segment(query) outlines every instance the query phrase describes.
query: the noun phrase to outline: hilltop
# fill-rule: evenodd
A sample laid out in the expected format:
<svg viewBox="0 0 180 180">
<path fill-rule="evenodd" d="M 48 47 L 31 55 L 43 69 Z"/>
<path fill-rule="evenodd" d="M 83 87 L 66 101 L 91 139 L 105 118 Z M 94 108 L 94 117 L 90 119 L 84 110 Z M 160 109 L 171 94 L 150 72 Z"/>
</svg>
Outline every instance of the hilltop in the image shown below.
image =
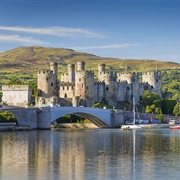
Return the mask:
<svg viewBox="0 0 180 180">
<path fill-rule="evenodd" d="M 0 54 L 0 77 L 3 82 L 11 76 L 15 74 L 21 78 L 27 79 L 31 79 L 36 77 L 37 71 L 40 69 L 49 69 L 49 62 L 57 62 L 59 65 L 59 73 L 66 72 L 68 62 L 69 63 L 75 63 L 78 61 L 86 61 L 86 69 L 91 70 L 97 71 L 97 65 L 100 63 L 105 63 L 107 68 L 113 71 L 122 72 L 126 71 L 131 72 L 136 72 L 151 71 L 155 70 L 157 64 L 158 70 L 175 69 L 180 69 L 180 63 L 170 62 L 166 62 L 155 60 L 149 60 L 127 59 L 107 58 L 96 56 L 92 54 L 84 53 L 75 51 L 71 49 L 57 48 L 49 48 L 34 46 L 31 47 L 21 47 L 4 52 Z"/>
</svg>

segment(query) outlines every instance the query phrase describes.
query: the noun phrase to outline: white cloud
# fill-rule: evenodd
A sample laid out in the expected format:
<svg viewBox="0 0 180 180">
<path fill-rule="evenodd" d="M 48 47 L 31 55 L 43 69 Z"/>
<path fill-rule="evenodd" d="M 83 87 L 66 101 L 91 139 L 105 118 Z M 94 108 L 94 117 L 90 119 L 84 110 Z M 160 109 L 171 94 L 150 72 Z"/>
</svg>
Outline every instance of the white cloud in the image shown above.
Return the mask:
<svg viewBox="0 0 180 180">
<path fill-rule="evenodd" d="M 19 26 L 12 27 L 4 26 L 0 26 L 0 30 L 6 31 L 10 31 L 26 33 L 35 34 L 48 35 L 52 35 L 62 37 L 95 37 L 101 38 L 106 37 L 102 35 L 87 29 L 79 28 L 75 28 L 57 27 L 47 27 L 41 28 L 23 27 L 17 27 Z"/>
<path fill-rule="evenodd" d="M 37 40 L 31 37 L 22 37 L 18 35 L 0 35 L 0 43 L 1 41 L 4 42 L 19 42 L 27 44 L 34 44 L 38 45 L 49 44 L 49 43 Z"/>
<path fill-rule="evenodd" d="M 146 45 L 144 44 L 109 44 L 111 45 L 106 45 L 96 46 L 82 47 L 72 47 L 72 49 L 80 50 L 91 49 L 113 49 L 122 48 L 126 48 L 135 46 Z"/>
</svg>

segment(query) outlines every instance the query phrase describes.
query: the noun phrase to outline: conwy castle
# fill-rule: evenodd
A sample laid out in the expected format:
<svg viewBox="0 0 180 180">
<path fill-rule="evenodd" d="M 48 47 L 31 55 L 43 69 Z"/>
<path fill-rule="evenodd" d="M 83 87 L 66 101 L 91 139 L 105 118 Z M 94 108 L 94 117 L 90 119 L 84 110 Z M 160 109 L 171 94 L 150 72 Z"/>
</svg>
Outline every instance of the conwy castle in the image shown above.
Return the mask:
<svg viewBox="0 0 180 180">
<path fill-rule="evenodd" d="M 61 74 L 61 80 L 58 79 L 58 63 L 50 63 L 50 70 L 42 70 L 38 71 L 37 88 L 38 86 L 38 97 L 35 103 L 40 106 L 47 105 L 73 106 L 79 106 L 92 107 L 94 103 L 99 102 L 105 102 L 109 105 L 114 107 L 118 107 L 118 103 L 125 101 L 131 102 L 134 95 L 136 103 L 139 103 L 140 98 L 145 90 L 149 90 L 158 93 L 162 98 L 162 88 L 161 73 L 158 71 L 143 73 L 127 73 L 107 72 L 106 69 L 105 64 L 98 64 L 98 81 L 95 81 L 94 71 L 89 71 L 85 69 L 85 62 L 77 62 L 76 66 L 75 68 L 75 64 L 68 64 L 67 74 Z"/>
</svg>

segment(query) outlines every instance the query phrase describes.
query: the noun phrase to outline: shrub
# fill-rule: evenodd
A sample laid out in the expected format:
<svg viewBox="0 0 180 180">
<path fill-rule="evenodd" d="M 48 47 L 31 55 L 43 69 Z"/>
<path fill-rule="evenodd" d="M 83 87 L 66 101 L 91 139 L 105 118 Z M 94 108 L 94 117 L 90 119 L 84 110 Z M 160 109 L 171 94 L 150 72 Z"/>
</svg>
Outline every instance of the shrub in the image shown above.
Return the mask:
<svg viewBox="0 0 180 180">
<path fill-rule="evenodd" d="M 2 111 L 4 112 L 0 112 L 0 122 L 16 122 L 17 124 L 17 120 L 13 113 L 12 113 L 8 111 Z"/>
</svg>

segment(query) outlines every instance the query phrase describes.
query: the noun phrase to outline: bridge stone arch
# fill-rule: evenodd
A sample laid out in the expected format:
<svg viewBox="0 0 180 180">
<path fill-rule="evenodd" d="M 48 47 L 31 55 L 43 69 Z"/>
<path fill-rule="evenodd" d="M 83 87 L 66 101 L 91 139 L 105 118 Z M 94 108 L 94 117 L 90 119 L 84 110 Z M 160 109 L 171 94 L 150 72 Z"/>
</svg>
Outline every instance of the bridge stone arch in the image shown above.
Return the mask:
<svg viewBox="0 0 180 180">
<path fill-rule="evenodd" d="M 110 127 L 111 125 L 111 115 L 110 117 L 111 112 L 110 110 L 104 109 L 95 108 L 83 107 L 52 107 L 50 110 L 50 114 L 51 124 L 54 121 L 58 118 L 64 116 L 68 114 L 73 114 L 78 115 L 89 120 L 97 126 L 100 127 Z"/>
</svg>

